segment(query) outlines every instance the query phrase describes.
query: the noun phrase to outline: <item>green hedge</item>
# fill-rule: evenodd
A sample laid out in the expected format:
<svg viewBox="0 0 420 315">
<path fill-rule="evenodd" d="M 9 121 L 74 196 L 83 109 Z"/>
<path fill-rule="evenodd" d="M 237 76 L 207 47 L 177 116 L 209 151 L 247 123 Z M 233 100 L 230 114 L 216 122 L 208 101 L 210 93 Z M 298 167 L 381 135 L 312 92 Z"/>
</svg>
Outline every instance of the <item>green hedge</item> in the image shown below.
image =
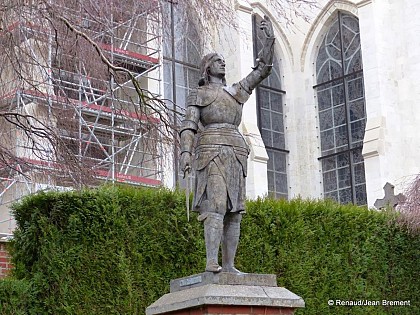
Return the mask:
<svg viewBox="0 0 420 315">
<path fill-rule="evenodd" d="M 146 307 L 169 290 L 169 280 L 203 271 L 205 266 L 205 252 L 202 228 L 193 215 L 191 221 L 187 223 L 184 204 L 185 194 L 163 190 L 106 187 L 102 189 L 60 193 L 54 192 L 36 194 L 25 198 L 13 207 L 18 226 L 11 249 L 15 269 L 13 273 L 15 289 L 13 295 L 26 295 L 26 304 L 9 301 L 11 311 L 0 312 L 4 314 L 143 314 Z M 237 259 L 237 267 L 247 272 L 277 273 L 279 284 L 304 298 L 307 306 L 296 314 L 420 314 L 419 254 L 420 238 L 408 233 L 394 221 L 393 214 L 374 211 L 352 206 L 343 206 L 326 201 L 293 200 L 289 202 L 266 199 L 249 202 L 242 226 L 242 233 Z M 359 307 L 328 306 L 329 299 L 352 300 L 411 300 L 411 306 L 389 307 Z M 6 293 L 7 281 L 0 281 L 0 303 L 8 299 Z"/>
<path fill-rule="evenodd" d="M 380 212 L 349 205 L 345 206 L 329 201 L 305 201 L 298 199 L 290 201 L 259 200 L 248 204 L 248 214 L 243 225 L 239 262 L 244 269 L 277 274 L 279 285 L 285 287 L 304 298 L 307 308 L 296 313 L 303 314 L 420 314 L 420 237 L 408 234 L 405 228 L 395 223 L 395 213 Z M 349 307 L 328 305 L 328 300 L 354 301 L 363 300 L 375 301 L 390 300 L 410 301 L 411 306 L 388 307 L 376 306 L 365 306 Z"/>
<path fill-rule="evenodd" d="M 32 304 L 33 300 L 30 284 L 27 280 L 18 280 L 10 278 L 11 279 L 6 279 L 0 280 L 0 314 L 5 315 L 24 315 L 28 314 L 28 310 L 32 308 Z"/>
</svg>

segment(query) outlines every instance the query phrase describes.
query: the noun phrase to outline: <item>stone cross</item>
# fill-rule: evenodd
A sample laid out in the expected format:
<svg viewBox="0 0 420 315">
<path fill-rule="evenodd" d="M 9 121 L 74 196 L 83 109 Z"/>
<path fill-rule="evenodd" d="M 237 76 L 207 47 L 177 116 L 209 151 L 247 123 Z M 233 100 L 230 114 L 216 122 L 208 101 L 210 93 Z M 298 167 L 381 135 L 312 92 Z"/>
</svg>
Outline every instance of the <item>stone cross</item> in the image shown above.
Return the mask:
<svg viewBox="0 0 420 315">
<path fill-rule="evenodd" d="M 406 197 L 402 194 L 394 195 L 394 190 L 395 186 L 387 182 L 383 188 L 385 193 L 384 198 L 380 199 L 377 199 L 374 204 L 374 206 L 378 209 L 382 209 L 388 206 L 392 207 L 393 208 L 399 204 L 403 203 L 406 199 Z"/>
</svg>

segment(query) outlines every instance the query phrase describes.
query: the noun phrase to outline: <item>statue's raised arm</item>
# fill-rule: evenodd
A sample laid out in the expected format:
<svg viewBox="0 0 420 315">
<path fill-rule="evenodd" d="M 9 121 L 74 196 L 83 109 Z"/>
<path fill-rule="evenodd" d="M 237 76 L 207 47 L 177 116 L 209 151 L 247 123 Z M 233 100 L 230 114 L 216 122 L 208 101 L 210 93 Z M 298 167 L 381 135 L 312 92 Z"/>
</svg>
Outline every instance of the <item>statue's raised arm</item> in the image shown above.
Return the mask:
<svg viewBox="0 0 420 315">
<path fill-rule="evenodd" d="M 266 15 L 260 24 L 260 29 L 264 31 L 265 36 L 265 40 L 263 44 L 263 48 L 259 51 L 258 56 L 256 60 L 256 64 L 253 68 L 253 70 L 246 78 L 241 81 L 241 85 L 246 89 L 248 93 L 251 93 L 254 88 L 262 81 L 270 75 L 272 68 L 273 59 L 274 51 L 274 44 L 275 40 L 273 28 L 272 24 L 270 20 Z"/>
</svg>

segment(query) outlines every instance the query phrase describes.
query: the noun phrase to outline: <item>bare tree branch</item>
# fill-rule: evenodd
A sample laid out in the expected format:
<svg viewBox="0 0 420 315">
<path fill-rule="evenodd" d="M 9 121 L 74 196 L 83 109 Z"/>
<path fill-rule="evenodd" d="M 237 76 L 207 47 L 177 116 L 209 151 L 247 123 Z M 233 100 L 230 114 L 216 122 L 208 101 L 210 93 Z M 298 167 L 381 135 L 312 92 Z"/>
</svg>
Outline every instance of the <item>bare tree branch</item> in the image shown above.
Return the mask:
<svg viewBox="0 0 420 315">
<path fill-rule="evenodd" d="M 95 184 L 97 176 L 133 176 L 137 173 L 146 178 L 155 178 L 159 168 L 156 161 L 158 155 L 165 155 L 162 143 L 172 145 L 177 132 L 173 116 L 182 116 L 179 104 L 174 104 L 158 95 L 150 87 L 149 71 L 155 71 L 154 65 L 159 66 L 161 56 L 150 57 L 149 50 L 160 51 L 160 36 L 171 28 L 163 10 L 167 0 L 104 0 L 99 2 L 95 0 L 3 0 L 0 6 L 0 125 L 0 177 L 7 178 L 12 172 L 29 177 L 43 175 L 55 178 L 52 182 L 65 185 L 67 179 L 76 187 Z M 192 23 L 210 37 L 214 25 L 238 27 L 234 9 L 235 1 L 217 0 L 177 0 L 172 6 L 180 16 L 188 15 L 188 19 L 179 18 L 182 23 Z M 308 20 L 307 10 L 315 7 L 317 1 L 307 0 L 268 0 L 276 15 L 291 24 L 296 16 Z M 144 50 L 150 64 L 144 65 L 137 60 L 128 63 L 130 46 L 135 53 L 133 59 L 139 58 Z M 157 44 L 147 44 L 155 38 Z"/>
<path fill-rule="evenodd" d="M 404 194 L 406 198 L 404 203 L 397 205 L 397 210 L 402 214 L 399 218 L 400 222 L 408 228 L 412 233 L 416 234 L 420 234 L 420 175 L 417 175 L 412 181 L 407 189 Z"/>
</svg>

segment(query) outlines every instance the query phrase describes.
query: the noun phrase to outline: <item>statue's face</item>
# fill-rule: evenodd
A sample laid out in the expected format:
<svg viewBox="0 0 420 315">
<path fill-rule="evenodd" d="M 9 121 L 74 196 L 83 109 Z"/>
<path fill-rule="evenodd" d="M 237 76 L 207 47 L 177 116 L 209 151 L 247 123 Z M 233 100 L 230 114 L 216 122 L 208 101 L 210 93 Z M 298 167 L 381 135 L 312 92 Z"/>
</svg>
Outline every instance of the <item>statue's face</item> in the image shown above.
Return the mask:
<svg viewBox="0 0 420 315">
<path fill-rule="evenodd" d="M 209 68 L 209 74 L 216 77 L 224 77 L 225 75 L 225 62 L 224 58 L 220 55 L 217 55 L 211 59 L 213 59 L 213 61 Z"/>
</svg>

